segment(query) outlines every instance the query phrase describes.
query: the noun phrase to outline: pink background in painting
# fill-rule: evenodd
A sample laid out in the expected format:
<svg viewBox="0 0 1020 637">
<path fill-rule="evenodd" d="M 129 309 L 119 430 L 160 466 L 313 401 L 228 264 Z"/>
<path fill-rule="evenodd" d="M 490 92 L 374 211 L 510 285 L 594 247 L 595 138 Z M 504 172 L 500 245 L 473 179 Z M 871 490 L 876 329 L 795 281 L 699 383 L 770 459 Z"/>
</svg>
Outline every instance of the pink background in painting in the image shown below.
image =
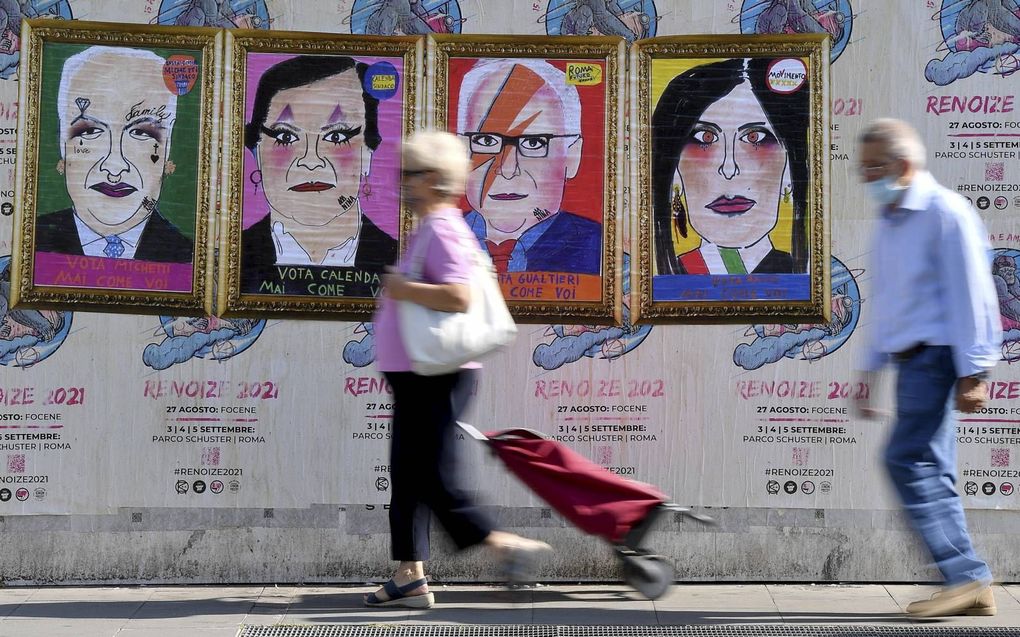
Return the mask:
<svg viewBox="0 0 1020 637">
<path fill-rule="evenodd" d="M 150 261 L 84 256 L 72 256 L 57 253 L 37 252 L 35 256 L 34 273 L 34 284 L 44 286 L 65 286 L 100 289 L 125 289 L 152 292 L 191 292 L 193 264 L 159 263 Z M 147 271 L 131 271 L 134 265 Z M 84 277 L 80 282 L 77 277 Z"/>
<path fill-rule="evenodd" d="M 379 102 L 378 115 L 378 126 L 382 141 L 372 155 L 372 162 L 367 185 L 371 193 L 370 197 L 360 196 L 361 211 L 383 231 L 394 237 L 398 236 L 399 218 L 399 193 L 400 147 L 402 139 L 403 101 L 403 59 L 398 57 L 353 56 L 359 61 L 368 64 L 386 60 L 396 68 L 400 82 L 397 92 L 393 97 Z M 269 212 L 268 204 L 261 190 L 256 194 L 250 176 L 257 166 L 253 154 L 245 148 L 244 153 L 242 224 L 244 229 L 259 221 Z M 247 74 L 245 104 L 245 124 L 250 120 L 259 79 L 269 67 L 297 56 L 291 54 L 251 53 L 247 57 Z"/>
</svg>

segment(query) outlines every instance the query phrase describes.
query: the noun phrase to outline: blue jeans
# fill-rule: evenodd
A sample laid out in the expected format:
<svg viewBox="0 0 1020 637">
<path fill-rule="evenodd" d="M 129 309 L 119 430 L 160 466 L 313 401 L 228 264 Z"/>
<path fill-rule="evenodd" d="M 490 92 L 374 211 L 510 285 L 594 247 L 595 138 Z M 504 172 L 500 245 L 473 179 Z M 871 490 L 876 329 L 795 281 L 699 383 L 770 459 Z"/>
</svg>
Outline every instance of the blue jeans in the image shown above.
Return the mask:
<svg viewBox="0 0 1020 637">
<path fill-rule="evenodd" d="M 928 346 L 908 360 L 899 363 L 896 389 L 897 407 L 896 422 L 885 452 L 885 463 L 893 483 L 915 528 L 928 548 L 947 585 L 957 585 L 972 581 L 991 582 L 992 576 L 988 566 L 975 553 L 967 529 L 962 503 L 956 489 L 956 420 L 952 412 L 956 377 L 951 348 L 944 346 Z"/>
</svg>

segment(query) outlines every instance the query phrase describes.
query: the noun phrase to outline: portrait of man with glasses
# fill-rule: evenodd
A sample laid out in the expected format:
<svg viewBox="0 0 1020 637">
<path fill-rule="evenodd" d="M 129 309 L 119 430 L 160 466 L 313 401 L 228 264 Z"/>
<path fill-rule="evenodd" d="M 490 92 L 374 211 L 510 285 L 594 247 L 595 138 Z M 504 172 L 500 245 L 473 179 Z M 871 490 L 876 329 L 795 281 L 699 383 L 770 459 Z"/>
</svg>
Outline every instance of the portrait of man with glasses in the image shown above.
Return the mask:
<svg viewBox="0 0 1020 637">
<path fill-rule="evenodd" d="M 582 157 L 581 103 L 576 87 L 568 83 L 564 72 L 542 59 L 480 59 L 465 75 L 460 87 L 455 129 L 470 149 L 471 171 L 468 177 L 466 198 L 470 208 L 465 219 L 490 255 L 498 273 L 537 271 L 600 274 L 603 225 L 596 220 L 561 208 L 569 179 L 577 177 Z"/>
</svg>

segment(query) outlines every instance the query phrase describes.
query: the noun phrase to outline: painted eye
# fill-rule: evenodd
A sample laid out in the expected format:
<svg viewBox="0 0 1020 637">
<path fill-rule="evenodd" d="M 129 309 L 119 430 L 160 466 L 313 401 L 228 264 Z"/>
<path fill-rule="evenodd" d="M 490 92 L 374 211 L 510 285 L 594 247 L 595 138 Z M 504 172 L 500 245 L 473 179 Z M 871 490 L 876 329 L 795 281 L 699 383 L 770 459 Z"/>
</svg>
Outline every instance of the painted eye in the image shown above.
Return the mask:
<svg viewBox="0 0 1020 637">
<path fill-rule="evenodd" d="M 142 141 L 146 141 L 150 140 L 155 139 L 155 135 L 154 135 L 149 131 L 142 129 L 131 129 L 128 133 L 131 138 L 137 140 Z"/>
<path fill-rule="evenodd" d="M 761 129 L 751 129 L 742 135 L 739 139 L 743 142 L 752 144 L 757 146 L 758 145 L 769 141 L 774 137 L 768 131 Z"/>
<path fill-rule="evenodd" d="M 718 134 L 710 130 L 698 130 L 693 133 L 693 138 L 700 143 L 706 145 L 715 143 L 719 138 Z"/>
<path fill-rule="evenodd" d="M 360 133 L 361 127 L 351 128 L 337 129 L 329 132 L 323 135 L 323 140 L 330 143 L 338 145 L 345 144 L 349 144 L 351 139 L 352 139 Z"/>
<path fill-rule="evenodd" d="M 329 143 L 338 144 L 344 144 L 349 143 L 350 137 L 343 131 L 333 131 L 324 135 L 323 139 Z"/>
<path fill-rule="evenodd" d="M 104 132 L 104 130 L 98 127 L 86 127 L 79 132 L 74 136 L 87 140 L 92 140 L 96 139 L 101 136 Z"/>
<path fill-rule="evenodd" d="M 471 145 L 484 148 L 492 148 L 500 145 L 500 139 L 494 135 L 484 134 L 473 135 L 471 139 Z"/>
<path fill-rule="evenodd" d="M 548 141 L 546 138 L 538 136 L 531 137 L 522 137 L 519 142 L 519 146 L 522 150 L 531 151 L 539 151 L 545 149 L 548 145 Z"/>
<path fill-rule="evenodd" d="M 268 131 L 269 136 L 275 140 L 277 144 L 284 145 L 291 145 L 298 141 L 298 136 L 294 133 L 285 129 L 277 129 Z"/>
</svg>

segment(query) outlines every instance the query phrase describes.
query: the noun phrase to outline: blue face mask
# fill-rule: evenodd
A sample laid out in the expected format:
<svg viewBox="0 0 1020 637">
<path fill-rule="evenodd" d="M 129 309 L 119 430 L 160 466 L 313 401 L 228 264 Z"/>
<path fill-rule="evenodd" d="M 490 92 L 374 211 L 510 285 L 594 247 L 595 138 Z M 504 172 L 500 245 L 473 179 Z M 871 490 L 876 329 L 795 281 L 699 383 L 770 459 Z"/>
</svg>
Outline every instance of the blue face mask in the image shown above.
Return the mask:
<svg viewBox="0 0 1020 637">
<path fill-rule="evenodd" d="M 887 206 L 896 202 L 905 191 L 906 187 L 897 185 L 894 176 L 887 176 L 883 178 L 875 181 L 865 183 L 869 195 L 873 200 L 881 206 Z"/>
</svg>

